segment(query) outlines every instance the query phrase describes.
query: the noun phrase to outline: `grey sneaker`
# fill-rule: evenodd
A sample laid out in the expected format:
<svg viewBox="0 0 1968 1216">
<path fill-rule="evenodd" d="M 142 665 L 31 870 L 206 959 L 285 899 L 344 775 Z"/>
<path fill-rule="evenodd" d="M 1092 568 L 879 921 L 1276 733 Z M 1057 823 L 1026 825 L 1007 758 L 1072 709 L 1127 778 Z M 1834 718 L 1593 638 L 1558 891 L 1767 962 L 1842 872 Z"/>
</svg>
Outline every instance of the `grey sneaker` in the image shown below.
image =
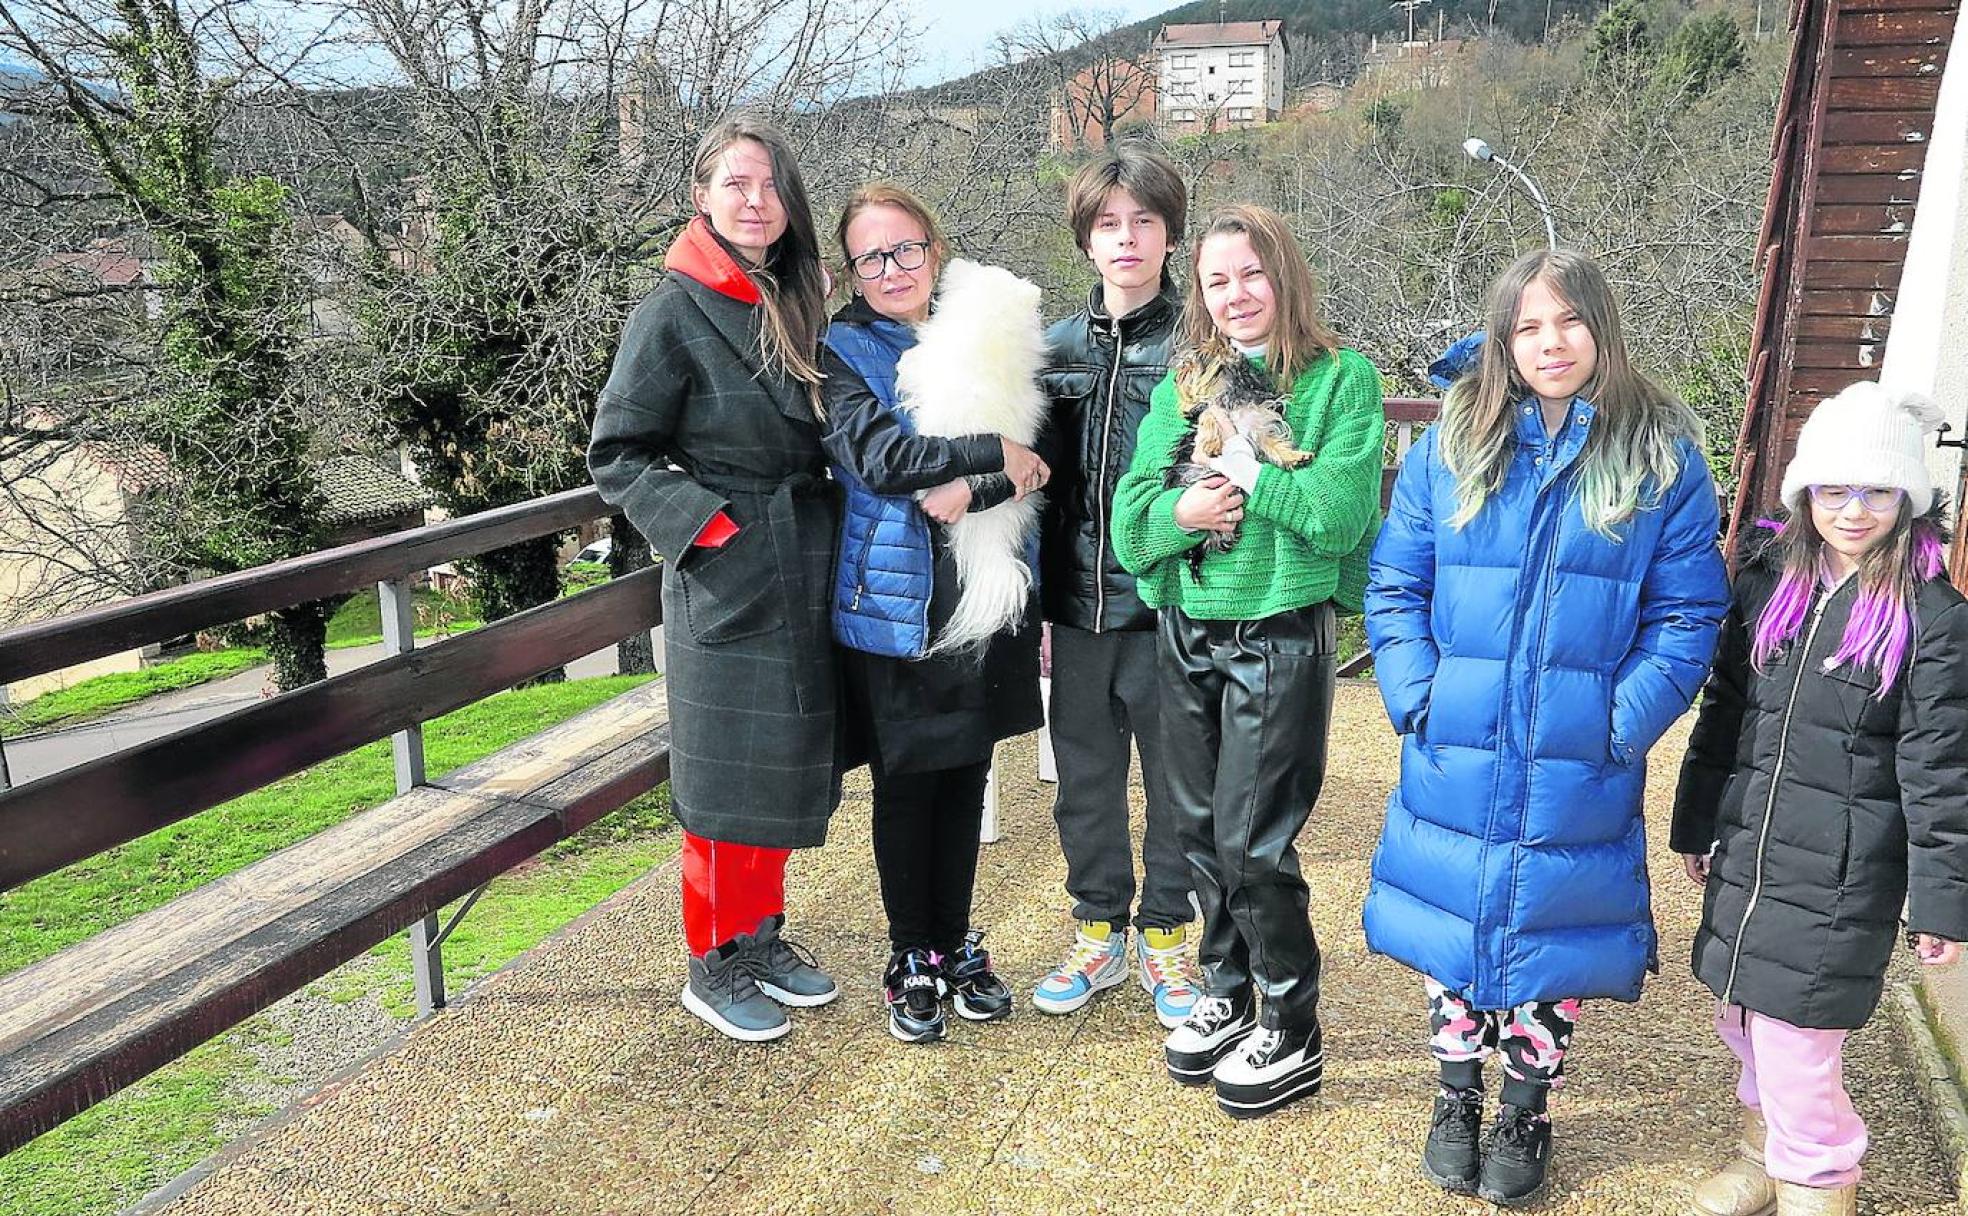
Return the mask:
<svg viewBox="0 0 1968 1216">
<path fill-rule="evenodd" d="M 750 1042 L 774 1040 L 790 1031 L 792 1025 L 781 1008 L 761 991 L 757 982 L 764 969 L 756 957 L 748 934 L 689 960 L 689 980 L 680 997 L 685 1008 L 730 1038 Z"/>
<path fill-rule="evenodd" d="M 818 967 L 817 961 L 809 951 L 781 935 L 784 922 L 784 914 L 776 914 L 762 922 L 752 940 L 752 954 L 762 964 L 763 972 L 756 980 L 760 992 L 784 1006 L 813 1007 L 829 1003 L 840 994 L 834 978 Z"/>
</svg>

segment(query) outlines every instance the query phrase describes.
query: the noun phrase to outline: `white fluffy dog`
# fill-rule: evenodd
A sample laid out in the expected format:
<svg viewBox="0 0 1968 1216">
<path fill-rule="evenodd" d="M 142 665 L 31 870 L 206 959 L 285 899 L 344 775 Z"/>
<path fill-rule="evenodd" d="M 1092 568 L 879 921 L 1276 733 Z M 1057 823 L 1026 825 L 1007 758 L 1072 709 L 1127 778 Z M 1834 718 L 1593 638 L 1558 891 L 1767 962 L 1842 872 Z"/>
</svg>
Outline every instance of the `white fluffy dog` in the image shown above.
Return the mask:
<svg viewBox="0 0 1968 1216">
<path fill-rule="evenodd" d="M 1046 353 L 1039 312 L 1040 288 L 1006 270 L 956 258 L 942 273 L 935 312 L 919 328 L 917 345 L 901 357 L 897 372 L 899 401 L 921 435 L 948 437 L 982 434 L 999 435 L 1029 447 L 1036 441 L 1045 413 L 1045 400 L 1036 380 Z M 969 512 L 949 529 L 948 542 L 958 565 L 959 601 L 953 616 L 931 647 L 931 653 L 963 650 L 980 644 L 1021 618 L 1034 576 L 1025 559 L 1026 545 L 1038 523 L 1042 499 L 1034 494 L 984 510 Z"/>
</svg>

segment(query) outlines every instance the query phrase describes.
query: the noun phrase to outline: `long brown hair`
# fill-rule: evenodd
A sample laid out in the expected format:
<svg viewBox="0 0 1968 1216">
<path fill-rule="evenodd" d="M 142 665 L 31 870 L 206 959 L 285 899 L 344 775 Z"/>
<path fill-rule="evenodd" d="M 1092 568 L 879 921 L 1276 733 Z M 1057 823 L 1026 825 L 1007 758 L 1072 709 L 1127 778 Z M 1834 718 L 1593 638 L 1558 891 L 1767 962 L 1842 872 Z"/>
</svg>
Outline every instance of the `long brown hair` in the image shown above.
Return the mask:
<svg viewBox="0 0 1968 1216">
<path fill-rule="evenodd" d="M 1342 340 L 1320 317 L 1317 283 L 1297 242 L 1281 215 L 1256 204 L 1238 204 L 1214 211 L 1197 236 L 1179 332 L 1179 345 L 1198 356 L 1185 362 L 1193 369 L 1186 382 L 1176 385 L 1185 402 L 1213 395 L 1218 375 L 1237 354 L 1211 318 L 1201 285 L 1200 260 L 1203 246 L 1213 235 L 1245 235 L 1270 281 L 1277 318 L 1266 344 L 1266 365 L 1285 390 L 1322 355 L 1337 355 Z"/>
<path fill-rule="evenodd" d="M 1511 345 L 1523 294 L 1530 282 L 1541 280 L 1575 312 L 1594 338 L 1597 352 L 1594 373 L 1579 395 L 1592 403 L 1596 417 L 1582 456 L 1578 491 L 1584 520 L 1592 530 L 1617 541 L 1616 527 L 1641 509 L 1653 509 L 1681 472 L 1677 440 L 1702 444 L 1703 426 L 1691 409 L 1631 363 L 1616 302 L 1601 269 L 1586 255 L 1567 250 L 1538 250 L 1522 256 L 1499 276 L 1491 290 L 1478 372 L 1460 379 L 1446 394 L 1439 443 L 1444 462 L 1457 479 L 1458 508 L 1448 521 L 1453 528 L 1464 527 L 1502 486 L 1515 452 L 1516 405 L 1532 392 L 1516 369 Z"/>
<path fill-rule="evenodd" d="M 834 232 L 841 258 L 837 280 L 851 298 L 855 276 L 849 261 L 852 256 L 848 248 L 848 229 L 855 217 L 873 206 L 895 207 L 918 222 L 924 233 L 939 274 L 947 263 L 950 253 L 949 244 L 933 211 L 913 191 L 892 182 L 876 181 L 858 187 L 844 205 Z"/>
<path fill-rule="evenodd" d="M 817 408 L 822 375 L 818 358 L 819 336 L 824 325 L 826 288 L 815 224 L 798 163 L 783 132 L 771 122 L 742 111 L 729 115 L 706 131 L 697 148 L 691 176 L 695 187 L 708 188 L 726 150 L 742 140 L 757 142 L 768 154 L 778 197 L 787 217 L 786 231 L 768 249 L 760 265 L 742 267 L 760 290 L 762 301 L 759 352 L 763 369 L 772 374 L 781 374 L 804 385 Z"/>
</svg>

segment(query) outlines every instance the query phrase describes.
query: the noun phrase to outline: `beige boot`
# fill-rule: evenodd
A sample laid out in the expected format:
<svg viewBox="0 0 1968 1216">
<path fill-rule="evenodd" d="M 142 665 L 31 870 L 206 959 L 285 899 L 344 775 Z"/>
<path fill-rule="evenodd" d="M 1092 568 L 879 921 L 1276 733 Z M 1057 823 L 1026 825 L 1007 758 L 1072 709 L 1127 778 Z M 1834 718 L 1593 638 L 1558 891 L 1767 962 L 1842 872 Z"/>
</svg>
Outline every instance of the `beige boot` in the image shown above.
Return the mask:
<svg viewBox="0 0 1968 1216">
<path fill-rule="evenodd" d="M 1777 1210 L 1777 1185 L 1765 1174 L 1764 1151 L 1767 1129 L 1760 1113 L 1745 1107 L 1742 1112 L 1742 1126 L 1737 1146 L 1737 1155 L 1719 1170 L 1699 1182 L 1694 1191 L 1691 1216 L 1768 1216 Z"/>
<path fill-rule="evenodd" d="M 1777 1182 L 1777 1216 L 1857 1216 L 1857 1183 L 1833 1189 L 1815 1188 L 1784 1182 Z"/>
</svg>

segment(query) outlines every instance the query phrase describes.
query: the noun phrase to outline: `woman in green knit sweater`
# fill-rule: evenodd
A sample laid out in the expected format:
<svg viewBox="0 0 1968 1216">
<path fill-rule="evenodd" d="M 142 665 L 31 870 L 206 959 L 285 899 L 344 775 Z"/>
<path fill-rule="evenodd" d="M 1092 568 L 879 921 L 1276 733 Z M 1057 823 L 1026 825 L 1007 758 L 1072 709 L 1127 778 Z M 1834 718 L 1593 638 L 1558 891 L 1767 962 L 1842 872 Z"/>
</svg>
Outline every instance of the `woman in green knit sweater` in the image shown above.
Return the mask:
<svg viewBox="0 0 1968 1216">
<path fill-rule="evenodd" d="M 1206 993 L 1165 1044 L 1170 1075 L 1184 1084 L 1213 1084 L 1222 1110 L 1236 1118 L 1256 1117 L 1318 1092 L 1324 1063 L 1317 1011 L 1320 962 L 1294 842 L 1322 786 L 1335 674 L 1335 607 L 1361 608 L 1366 558 L 1378 521 L 1384 417 L 1378 373 L 1320 322 L 1310 270 L 1283 220 L 1268 209 L 1244 204 L 1219 211 L 1201 233 L 1183 321 L 1177 370 L 1156 390 L 1129 470 L 1116 485 L 1111 529 L 1120 563 L 1139 577 L 1142 599 L 1160 612 L 1163 755 L 1205 923 L 1199 949 Z M 1230 404 L 1253 380 L 1278 398 L 1289 437 L 1234 433 L 1217 456 L 1194 457 L 1194 419 L 1212 404 Z"/>
</svg>

